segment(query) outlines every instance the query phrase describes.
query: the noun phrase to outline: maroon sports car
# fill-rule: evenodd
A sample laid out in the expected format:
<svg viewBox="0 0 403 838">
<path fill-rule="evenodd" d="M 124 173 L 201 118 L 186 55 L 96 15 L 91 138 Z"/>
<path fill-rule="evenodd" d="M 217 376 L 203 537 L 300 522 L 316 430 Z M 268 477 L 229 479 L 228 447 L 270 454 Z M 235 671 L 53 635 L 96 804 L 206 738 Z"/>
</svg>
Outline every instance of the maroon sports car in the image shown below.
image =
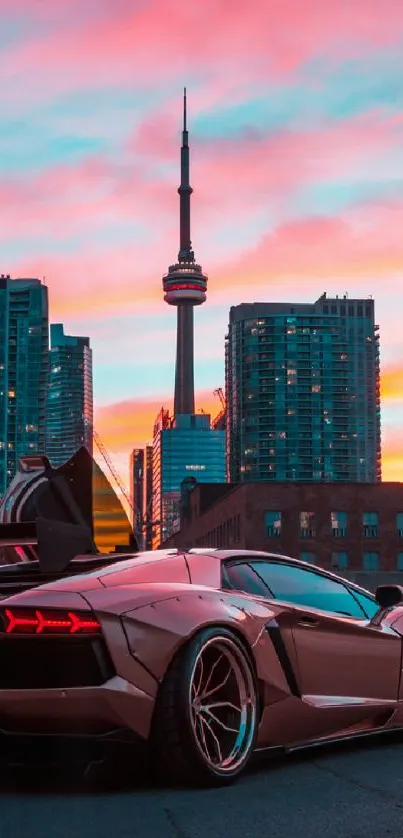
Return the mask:
<svg viewBox="0 0 403 838">
<path fill-rule="evenodd" d="M 128 747 L 136 764 L 136 746 L 144 748 L 165 779 L 217 785 L 231 781 L 245 769 L 254 752 L 286 750 L 403 727 L 402 643 L 403 629 L 403 590 L 396 586 L 382 586 L 375 596 L 328 572 L 276 554 L 238 550 L 170 550 L 121 556 L 84 555 L 66 559 L 65 547 L 41 549 L 41 522 L 37 522 L 33 538 L 31 525 L 3 525 L 0 530 L 3 545 L 19 545 L 20 555 L 36 544 L 39 560 L 9 565 L 0 569 L 0 759 L 19 765 L 34 757 L 64 759 L 73 755 L 75 745 L 83 746 L 83 757 L 89 764 L 102 760 L 110 747 Z"/>
</svg>

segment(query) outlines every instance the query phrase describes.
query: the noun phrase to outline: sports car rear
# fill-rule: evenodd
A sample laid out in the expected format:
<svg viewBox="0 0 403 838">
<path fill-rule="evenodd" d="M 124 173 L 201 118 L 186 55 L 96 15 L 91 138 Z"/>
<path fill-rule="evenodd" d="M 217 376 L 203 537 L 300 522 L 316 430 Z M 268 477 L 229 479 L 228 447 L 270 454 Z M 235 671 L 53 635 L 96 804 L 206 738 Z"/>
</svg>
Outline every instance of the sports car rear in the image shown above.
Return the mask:
<svg viewBox="0 0 403 838">
<path fill-rule="evenodd" d="M 143 743 L 148 735 L 157 686 L 156 682 L 130 654 L 121 620 L 118 616 L 93 614 L 84 597 L 78 594 L 43 591 L 34 591 L 2 601 L 0 611 L 0 761 L 17 764 L 31 759 L 62 762 L 67 759 L 75 761 L 80 753 L 84 762 L 98 761 L 107 756 L 109 750 L 119 743 Z"/>
</svg>

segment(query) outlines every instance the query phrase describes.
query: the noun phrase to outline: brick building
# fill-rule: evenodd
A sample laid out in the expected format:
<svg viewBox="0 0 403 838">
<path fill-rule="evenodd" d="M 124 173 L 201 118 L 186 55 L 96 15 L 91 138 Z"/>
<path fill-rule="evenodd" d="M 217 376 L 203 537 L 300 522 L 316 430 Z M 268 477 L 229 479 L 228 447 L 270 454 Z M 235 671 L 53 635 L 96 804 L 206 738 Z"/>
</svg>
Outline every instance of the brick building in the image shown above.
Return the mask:
<svg viewBox="0 0 403 838">
<path fill-rule="evenodd" d="M 257 483 L 198 485 L 190 492 L 182 509 L 181 530 L 162 545 L 180 547 L 201 546 L 265 550 L 293 556 L 314 564 L 344 572 L 353 571 L 403 571 L 403 483 L 333 483 L 309 484 L 288 482 L 278 483 Z"/>
</svg>

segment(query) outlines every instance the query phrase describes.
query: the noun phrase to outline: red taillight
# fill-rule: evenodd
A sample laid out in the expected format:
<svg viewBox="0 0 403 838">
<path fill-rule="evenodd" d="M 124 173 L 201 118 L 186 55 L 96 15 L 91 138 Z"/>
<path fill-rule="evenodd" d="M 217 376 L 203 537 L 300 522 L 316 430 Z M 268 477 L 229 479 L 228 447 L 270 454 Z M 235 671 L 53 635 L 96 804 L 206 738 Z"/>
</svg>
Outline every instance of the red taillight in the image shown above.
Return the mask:
<svg viewBox="0 0 403 838">
<path fill-rule="evenodd" d="M 8 608 L 4 610 L 5 622 L 5 630 L 6 634 L 78 634 L 99 633 L 101 629 L 99 622 L 92 615 L 70 611 L 55 611 L 36 609 L 12 609 Z"/>
</svg>

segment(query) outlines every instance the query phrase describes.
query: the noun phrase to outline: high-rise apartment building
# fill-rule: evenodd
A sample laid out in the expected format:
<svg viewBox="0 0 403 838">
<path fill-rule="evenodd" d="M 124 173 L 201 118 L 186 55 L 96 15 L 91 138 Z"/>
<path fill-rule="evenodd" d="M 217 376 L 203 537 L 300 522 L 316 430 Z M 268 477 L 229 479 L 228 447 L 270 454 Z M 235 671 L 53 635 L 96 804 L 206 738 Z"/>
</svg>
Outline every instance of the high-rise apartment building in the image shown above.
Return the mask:
<svg viewBox="0 0 403 838">
<path fill-rule="evenodd" d="M 192 478 L 199 483 L 225 483 L 225 430 L 212 430 L 209 414 L 184 414 L 171 418 L 167 410 L 161 409 L 154 426 L 153 451 L 153 488 L 152 505 L 153 533 L 153 548 L 157 547 L 180 528 L 180 510 L 182 483 L 187 478 Z"/>
<path fill-rule="evenodd" d="M 46 286 L 38 279 L 15 279 L 2 275 L 0 279 L 0 497 L 4 494 L 17 469 L 19 458 L 24 455 L 45 452 L 46 430 L 46 409 L 49 359 L 48 314 L 48 295 Z"/>
<path fill-rule="evenodd" d="M 64 334 L 63 324 L 51 324 L 50 329 L 51 342 L 48 399 L 46 453 L 54 467 L 60 466 L 67 460 L 82 446 L 86 447 L 91 455 L 93 451 L 93 393 L 92 370 L 92 352 L 88 337 L 69 336 Z"/>
<path fill-rule="evenodd" d="M 372 299 L 351 299 L 346 296 L 329 298 L 324 294 L 313 304 L 271 303 L 242 304 L 231 308 L 226 350 L 227 440 L 227 477 L 229 481 L 333 481 L 376 482 L 381 479 L 379 340 Z"/>
</svg>

